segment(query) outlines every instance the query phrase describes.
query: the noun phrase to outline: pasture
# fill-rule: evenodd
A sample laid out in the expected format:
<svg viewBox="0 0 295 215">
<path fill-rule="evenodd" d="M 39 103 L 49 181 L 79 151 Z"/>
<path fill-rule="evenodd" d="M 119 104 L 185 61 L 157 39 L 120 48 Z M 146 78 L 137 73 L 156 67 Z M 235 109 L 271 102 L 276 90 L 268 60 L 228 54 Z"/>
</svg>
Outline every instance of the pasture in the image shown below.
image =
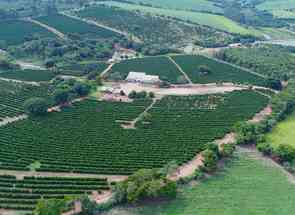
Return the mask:
<svg viewBox="0 0 295 215">
<path fill-rule="evenodd" d="M 13 79 L 17 80 L 26 81 L 38 82 L 43 81 L 49 81 L 55 77 L 55 76 L 52 71 L 40 70 L 31 70 L 25 69 L 27 70 L 17 70 L 1 71 L 0 69 L 0 77 L 9 79 Z"/>
<path fill-rule="evenodd" d="M 132 10 L 132 11 L 136 10 L 140 11 L 144 13 L 150 13 L 156 15 L 160 15 L 169 16 L 181 19 L 185 21 L 189 20 L 190 21 L 202 25 L 208 26 L 224 31 L 232 33 L 245 34 L 256 34 L 256 32 L 245 28 L 241 26 L 237 23 L 223 16 L 208 13 L 194 12 L 181 10 L 169 9 L 157 8 L 139 5 L 117 2 L 109 1 L 111 2 L 104 2 L 102 3 L 111 6 L 116 6 L 128 10 Z"/>
<path fill-rule="evenodd" d="M 161 80 L 166 80 L 170 82 L 171 83 L 178 83 L 179 81 L 183 81 L 183 76 L 182 74 L 174 64 L 170 61 L 168 57 L 164 56 L 159 56 L 161 57 L 152 57 L 138 58 L 129 60 L 121 61 L 121 62 L 114 65 L 110 73 L 109 74 L 108 79 L 115 80 L 125 80 L 129 73 L 130 72 L 144 72 L 149 75 L 157 75 L 159 76 Z"/>
<path fill-rule="evenodd" d="M 82 21 L 68 17 L 64 15 L 60 14 L 54 14 L 56 15 L 52 15 L 44 17 L 40 17 L 35 20 L 37 20 L 42 23 L 54 28 L 63 33 L 68 35 L 71 34 L 76 34 L 82 36 L 86 36 L 90 38 L 102 38 L 104 39 L 116 37 L 120 36 L 120 35 L 112 31 L 94 25 L 88 24 Z"/>
<path fill-rule="evenodd" d="M 265 84 L 265 79 L 256 75 L 237 68 L 227 64 L 221 63 L 215 60 L 199 55 L 200 56 L 186 55 L 178 55 L 172 57 L 175 61 L 183 70 L 190 78 L 194 83 L 198 83 L 202 84 L 213 83 L 227 82 L 248 84 L 264 86 Z M 201 72 L 201 67 L 205 66 L 210 70 L 205 74 Z"/>
<path fill-rule="evenodd" d="M 0 128 L 1 135 L 0 140 L 0 169 L 27 170 L 36 161 L 40 162 L 40 167 L 36 171 L 89 173 L 123 175 L 128 175 L 139 169 L 146 168 L 157 168 L 174 159 L 180 164 L 190 160 L 210 142 L 222 137 L 229 132 L 235 123 L 252 118 L 256 112 L 260 111 L 269 102 L 266 97 L 251 91 L 237 91 L 226 94 L 203 96 L 191 96 L 185 97 L 169 96 L 157 102 L 149 111 L 152 117 L 149 121 L 139 121 L 136 125 L 137 129 L 123 129 L 121 125 L 122 121 L 133 120 L 150 104 L 150 100 L 139 100 L 132 103 L 122 103 L 100 102 L 88 100 L 75 104 L 59 113 L 53 113 L 41 118 L 32 118 L 14 123 Z"/>
<path fill-rule="evenodd" d="M 48 37 L 55 37 L 55 35 L 47 30 L 35 24 L 29 22 L 18 20 L 14 20 L 16 21 L 10 21 L 0 22 L 0 29 L 6 29 L 0 31 L 0 41 L 4 41 L 7 45 L 18 45 L 25 42 L 26 41 L 31 39 L 35 36 Z"/>
<path fill-rule="evenodd" d="M 180 1 L 162 0 L 161 1 L 155 0 L 131 0 L 131 2 L 137 3 L 141 3 L 154 6 L 157 7 L 167 8 L 181 10 L 186 10 L 201 11 L 217 13 L 223 13 L 223 10 L 220 8 L 214 5 L 214 3 L 207 0 L 184 0 Z"/>
<path fill-rule="evenodd" d="M 295 211 L 295 186 L 284 174 L 281 170 L 265 161 L 253 158 L 251 154 L 242 152 L 232 161 L 226 165 L 225 169 L 209 179 L 197 185 L 186 185 L 179 193 L 176 199 L 168 202 L 157 203 L 153 203 L 147 206 L 128 208 L 116 208 L 108 213 L 108 215 L 218 215 L 247 215 L 251 214 L 256 215 L 290 215 L 290 212 Z"/>
<path fill-rule="evenodd" d="M 266 137 L 267 142 L 271 143 L 271 145 L 275 148 L 279 145 L 283 144 L 285 145 L 289 145 L 293 147 L 295 147 L 295 141 L 294 143 L 295 133 L 295 113 L 294 113 L 287 118 L 287 119 L 277 124 L 271 133 L 267 134 Z"/>
</svg>

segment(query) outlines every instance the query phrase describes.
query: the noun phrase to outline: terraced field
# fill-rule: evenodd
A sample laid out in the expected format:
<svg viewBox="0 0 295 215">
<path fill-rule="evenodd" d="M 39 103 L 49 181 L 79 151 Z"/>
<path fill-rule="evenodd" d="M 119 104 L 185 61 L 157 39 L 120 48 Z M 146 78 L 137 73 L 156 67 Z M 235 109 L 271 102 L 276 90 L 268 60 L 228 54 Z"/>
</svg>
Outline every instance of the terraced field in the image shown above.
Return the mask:
<svg viewBox="0 0 295 215">
<path fill-rule="evenodd" d="M 53 72 L 44 70 L 19 70 L 3 71 L 3 73 L 0 69 L 0 77 L 10 79 L 12 79 L 24 81 L 30 81 L 37 82 L 44 81 L 48 81 L 54 78 L 55 74 L 54 76 Z"/>
<path fill-rule="evenodd" d="M 212 83 L 227 82 L 249 84 L 263 86 L 266 84 L 266 80 L 263 78 L 251 73 L 237 68 L 227 64 L 221 63 L 215 60 L 203 56 L 181 55 L 171 57 L 175 60 L 175 61 L 183 70 L 190 78 L 194 83 L 202 83 L 200 84 Z M 203 74 L 200 70 L 200 66 L 206 66 L 210 70 L 207 74 Z"/>
<path fill-rule="evenodd" d="M 46 86 L 39 87 L 35 87 L 33 86 L 20 84 L 9 82 L 4 81 L 0 81 L 0 122 L 3 118 L 8 117 L 12 117 L 17 116 L 24 113 L 24 110 L 23 105 L 25 100 L 32 97 L 44 97 L 48 98 L 49 96 L 48 94 L 48 90 Z"/>
<path fill-rule="evenodd" d="M 54 28 L 63 33 L 68 35 L 71 34 L 77 34 L 82 36 L 82 35 L 86 36 L 90 38 L 103 38 L 107 39 L 108 38 L 119 37 L 120 35 L 112 31 L 94 25 L 88 24 L 82 21 L 70 18 L 66 16 L 59 14 L 55 14 L 57 15 L 53 15 L 45 17 L 41 17 L 36 20 L 40 21 L 42 23 Z"/>
<path fill-rule="evenodd" d="M 267 98 L 252 91 L 239 91 L 220 95 L 179 97 L 168 96 L 157 102 L 153 108 L 149 111 L 152 117 L 150 122 L 138 122 L 135 129 L 123 129 L 118 120 L 131 120 L 135 118 L 149 105 L 150 101 L 137 101 L 133 103 L 121 103 L 99 102 L 89 100 L 79 103 L 75 103 L 73 107 L 65 109 L 59 113 L 54 113 L 41 118 L 33 118 L 8 125 L 0 128 L 0 169 L 28 170 L 36 161 L 40 162 L 40 168 L 36 168 L 37 171 L 90 173 L 104 174 L 127 175 L 141 168 L 153 168 L 160 167 L 172 160 L 182 163 L 191 159 L 210 142 L 225 135 L 236 122 L 248 119 L 263 108 L 268 102 Z"/>
<path fill-rule="evenodd" d="M 4 41 L 6 44 L 11 45 L 16 45 L 20 44 L 33 37 L 33 36 L 50 37 L 55 37 L 55 35 L 54 34 L 39 26 L 29 22 L 18 20 L 14 20 L 16 21 L 9 21 L 1 22 L 0 20 L 0 29 L 6 29 L 0 31 L 0 41 Z"/>
<path fill-rule="evenodd" d="M 38 200 L 43 199 L 64 199 L 66 195 L 77 195 L 90 194 L 94 191 L 100 191 L 109 189 L 108 183 L 106 179 L 92 178 L 85 178 L 53 177 L 26 177 L 22 180 L 18 180 L 13 176 L 7 176 L 0 176 L 0 208 L 3 209 L 24 210 L 27 211 L 34 210 L 37 204 Z"/>
<path fill-rule="evenodd" d="M 160 79 L 163 80 L 167 80 L 172 83 L 177 83 L 181 80 L 183 80 L 183 76 L 179 70 L 177 68 L 168 58 L 163 56 L 164 57 L 149 57 L 126 60 L 114 65 L 108 77 L 109 79 L 114 80 L 125 80 L 129 72 L 145 72 L 146 74 L 153 75 L 159 75 Z"/>
</svg>

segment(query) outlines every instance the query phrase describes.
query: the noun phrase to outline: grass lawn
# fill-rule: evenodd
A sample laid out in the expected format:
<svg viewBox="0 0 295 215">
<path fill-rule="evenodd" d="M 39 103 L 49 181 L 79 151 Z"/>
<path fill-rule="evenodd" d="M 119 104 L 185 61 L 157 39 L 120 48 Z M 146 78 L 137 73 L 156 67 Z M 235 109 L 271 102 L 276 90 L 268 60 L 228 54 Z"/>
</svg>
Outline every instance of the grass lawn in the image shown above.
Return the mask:
<svg viewBox="0 0 295 215">
<path fill-rule="evenodd" d="M 128 10 L 138 10 L 145 13 L 149 13 L 153 14 L 169 16 L 178 18 L 184 20 L 188 20 L 195 23 L 212 27 L 221 30 L 226 31 L 231 33 L 250 34 L 256 34 L 256 32 L 245 28 L 241 26 L 237 23 L 223 16 L 208 13 L 194 12 L 182 10 L 157 8 L 139 5 L 109 1 L 102 3 L 111 6 L 116 6 Z"/>
<path fill-rule="evenodd" d="M 143 208 L 132 208 L 114 209 L 107 215 L 279 215 L 291 215 L 295 210 L 295 185 L 288 181 L 287 177 L 278 169 L 265 162 L 251 158 L 246 153 L 242 153 L 230 164 L 228 164 L 224 171 L 213 177 L 207 181 L 196 186 L 190 185 L 183 188 L 177 198 L 171 202 L 147 206 Z"/>
<path fill-rule="evenodd" d="M 271 133 L 266 136 L 267 140 L 275 147 L 281 144 L 285 144 L 287 145 L 294 146 L 295 148 L 295 112 L 285 120 L 284 121 L 279 123 L 273 130 Z"/>
</svg>

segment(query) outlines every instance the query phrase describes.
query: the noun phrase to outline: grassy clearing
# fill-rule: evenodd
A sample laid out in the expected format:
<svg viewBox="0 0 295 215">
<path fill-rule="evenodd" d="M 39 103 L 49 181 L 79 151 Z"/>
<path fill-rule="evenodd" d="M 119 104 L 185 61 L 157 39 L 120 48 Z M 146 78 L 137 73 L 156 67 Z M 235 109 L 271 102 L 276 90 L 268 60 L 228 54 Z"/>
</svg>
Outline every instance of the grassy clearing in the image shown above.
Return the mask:
<svg viewBox="0 0 295 215">
<path fill-rule="evenodd" d="M 125 208 L 112 210 L 108 215 L 218 215 L 279 215 L 290 215 L 295 209 L 295 185 L 288 181 L 287 177 L 280 170 L 269 165 L 264 162 L 251 158 L 245 153 L 241 153 L 230 164 L 226 165 L 225 170 L 207 181 L 195 186 L 190 185 L 183 188 L 177 198 L 170 202 L 157 205 L 151 205 L 141 208 Z"/>
<path fill-rule="evenodd" d="M 223 16 L 206 13 L 194 12 L 181 10 L 167 9 L 157 8 L 125 3 L 115 2 L 109 1 L 111 2 L 104 2 L 102 3 L 111 6 L 115 6 L 128 10 L 138 10 L 145 13 L 149 13 L 153 14 L 169 16 L 177 18 L 184 20 L 188 20 L 195 23 L 212 27 L 221 30 L 232 33 L 247 34 L 252 34 L 256 33 L 252 31 L 241 26 L 237 23 Z"/>
<path fill-rule="evenodd" d="M 273 131 L 266 136 L 268 142 L 269 142 L 275 147 L 276 147 L 281 144 L 288 145 L 295 147 L 295 141 L 294 143 L 295 135 L 295 113 L 292 114 L 292 115 L 288 117 L 285 121 L 279 123 L 273 130 Z"/>
<path fill-rule="evenodd" d="M 174 9 L 183 10 L 205 11 L 210 12 L 219 13 L 223 13 L 223 10 L 220 8 L 214 5 L 214 3 L 206 0 L 186 0 L 178 1 L 164 0 L 158 1 L 160 0 L 131 0 L 131 2 L 138 3 L 142 3 L 147 4 L 158 7 Z"/>
<path fill-rule="evenodd" d="M 16 21 L 10 21 L 0 22 L 0 29 L 2 29 L 0 32 L 0 41 L 4 41 L 6 44 L 11 45 L 16 45 L 20 44 L 24 42 L 28 39 L 33 37 L 34 36 L 51 37 L 55 37 L 55 35 L 54 34 L 39 26 L 29 22 L 18 20 L 14 20 Z"/>
<path fill-rule="evenodd" d="M 263 10 L 280 10 L 291 9 L 295 9 L 295 0 L 272 0 L 270 1 L 265 1 L 257 6 L 258 9 Z"/>
</svg>

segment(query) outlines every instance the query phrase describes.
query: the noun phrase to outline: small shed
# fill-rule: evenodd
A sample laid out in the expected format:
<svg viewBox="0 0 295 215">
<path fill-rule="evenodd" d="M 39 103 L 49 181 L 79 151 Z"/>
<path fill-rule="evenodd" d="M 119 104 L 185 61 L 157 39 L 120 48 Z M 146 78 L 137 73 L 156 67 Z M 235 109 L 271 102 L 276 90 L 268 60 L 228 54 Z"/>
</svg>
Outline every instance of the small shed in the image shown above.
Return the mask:
<svg viewBox="0 0 295 215">
<path fill-rule="evenodd" d="M 160 82 L 160 80 L 159 76 L 153 75 L 147 75 L 146 73 L 136 72 L 130 72 L 125 80 L 129 82 L 142 83 L 155 84 Z"/>
</svg>

